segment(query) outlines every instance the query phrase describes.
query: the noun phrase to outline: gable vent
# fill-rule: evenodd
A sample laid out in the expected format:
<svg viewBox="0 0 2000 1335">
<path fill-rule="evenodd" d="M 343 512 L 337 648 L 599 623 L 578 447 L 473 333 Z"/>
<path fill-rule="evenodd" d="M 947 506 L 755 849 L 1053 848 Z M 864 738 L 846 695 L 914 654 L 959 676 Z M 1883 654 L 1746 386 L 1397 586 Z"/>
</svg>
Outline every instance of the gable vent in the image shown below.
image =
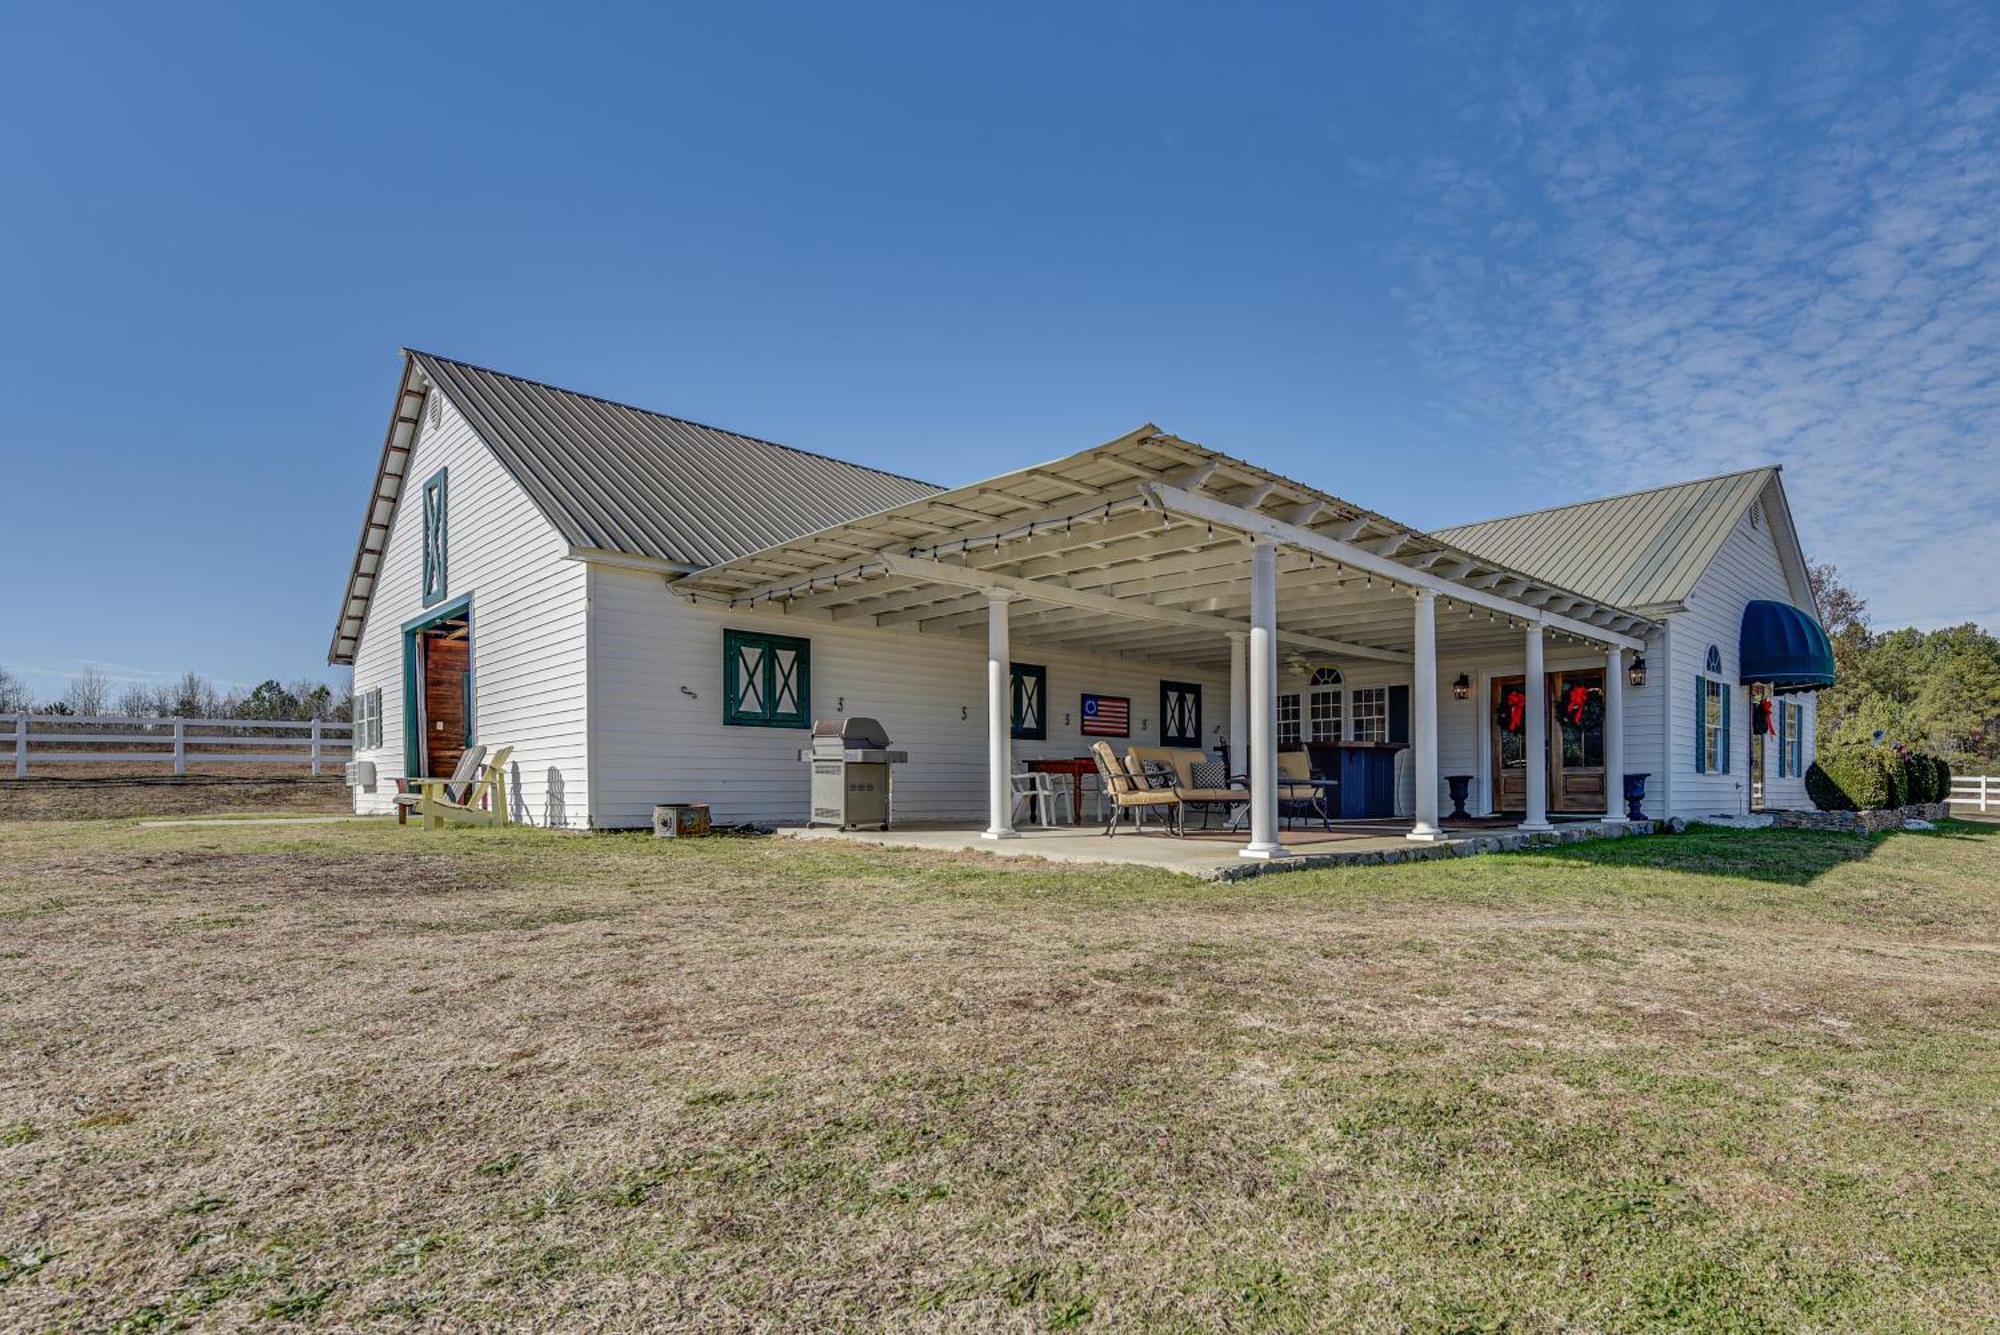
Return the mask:
<svg viewBox="0 0 2000 1335">
<path fill-rule="evenodd" d="M 434 392 L 428 396 L 428 411 L 430 425 L 435 428 L 441 424 L 441 398 Z"/>
<path fill-rule="evenodd" d="M 1761 528 L 1763 520 L 1763 508 L 1760 500 L 1751 503 L 1748 514 L 1750 526 L 1754 529 Z"/>
</svg>

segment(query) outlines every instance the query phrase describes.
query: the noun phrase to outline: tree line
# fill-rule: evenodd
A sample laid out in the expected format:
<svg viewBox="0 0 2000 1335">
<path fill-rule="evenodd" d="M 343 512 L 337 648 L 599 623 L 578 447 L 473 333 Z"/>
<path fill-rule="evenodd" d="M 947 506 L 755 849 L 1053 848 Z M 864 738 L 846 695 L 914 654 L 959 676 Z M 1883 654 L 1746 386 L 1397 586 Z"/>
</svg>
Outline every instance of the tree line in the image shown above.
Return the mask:
<svg viewBox="0 0 2000 1335">
<path fill-rule="evenodd" d="M 222 718 L 267 721 L 351 721 L 352 687 L 302 679 L 287 683 L 270 678 L 248 690 L 220 688 L 208 678 L 192 670 L 167 683 L 115 683 L 99 668 L 88 665 L 71 677 L 63 691 L 53 698 L 38 699 L 21 678 L 0 664 L 0 714 L 29 713 L 62 715 L 191 718 Z"/>
<path fill-rule="evenodd" d="M 2000 762 L 2000 639 L 1972 622 L 1927 632 L 1908 627 L 1879 633 L 1870 626 L 1866 602 L 1840 581 L 1834 564 L 1812 564 L 1810 573 L 1819 616 L 1833 643 L 1837 683 L 1819 695 L 1818 740 L 1822 748 L 1842 743 L 1898 742 L 1946 758 L 1961 772 L 1995 772 Z"/>
</svg>

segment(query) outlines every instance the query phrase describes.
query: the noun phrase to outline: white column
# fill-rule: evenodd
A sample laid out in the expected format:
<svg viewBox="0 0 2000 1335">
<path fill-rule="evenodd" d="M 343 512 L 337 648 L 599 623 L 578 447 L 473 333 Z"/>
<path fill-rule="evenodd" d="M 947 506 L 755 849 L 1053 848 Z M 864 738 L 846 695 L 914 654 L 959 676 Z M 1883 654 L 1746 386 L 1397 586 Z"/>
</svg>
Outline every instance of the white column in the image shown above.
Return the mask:
<svg viewBox="0 0 2000 1335">
<path fill-rule="evenodd" d="M 1525 697 L 1524 748 L 1526 775 L 1526 816 L 1518 828 L 1530 832 L 1544 832 L 1554 829 L 1547 818 L 1547 793 L 1548 773 L 1546 685 L 1545 681 L 1543 631 L 1540 623 L 1529 623 L 1525 637 L 1525 668 L 1523 686 Z"/>
<path fill-rule="evenodd" d="M 1252 623 L 1248 641 L 1250 733 L 1251 841 L 1239 853 L 1246 858 L 1268 859 L 1284 853 L 1278 838 L 1278 818 L 1275 708 L 1277 683 L 1275 542 L 1261 539 L 1254 544 L 1252 554 Z"/>
<path fill-rule="evenodd" d="M 1247 774 L 1250 708 L 1248 678 L 1248 632 L 1229 632 L 1230 652 L 1229 703 L 1230 775 Z"/>
<path fill-rule="evenodd" d="M 989 742 L 989 825 L 981 837 L 996 840 L 1018 837 L 1011 823 L 1013 801 L 1011 785 L 1011 662 L 1009 628 L 1009 594 L 997 593 L 988 595 L 989 639 L 987 671 Z"/>
<path fill-rule="evenodd" d="M 1414 796 L 1414 826 L 1406 837 L 1414 841 L 1433 842 L 1444 839 L 1439 819 L 1437 732 L 1436 597 L 1429 589 L 1417 594 L 1414 624 L 1414 653 L 1411 725 L 1412 729 Z"/>
<path fill-rule="evenodd" d="M 1615 646 L 1608 649 L 1606 656 L 1604 697 L 1604 761 L 1607 796 L 1606 824 L 1622 824 L 1626 822 L 1622 797 L 1624 769 L 1622 692 L 1624 673 L 1623 650 Z"/>
</svg>

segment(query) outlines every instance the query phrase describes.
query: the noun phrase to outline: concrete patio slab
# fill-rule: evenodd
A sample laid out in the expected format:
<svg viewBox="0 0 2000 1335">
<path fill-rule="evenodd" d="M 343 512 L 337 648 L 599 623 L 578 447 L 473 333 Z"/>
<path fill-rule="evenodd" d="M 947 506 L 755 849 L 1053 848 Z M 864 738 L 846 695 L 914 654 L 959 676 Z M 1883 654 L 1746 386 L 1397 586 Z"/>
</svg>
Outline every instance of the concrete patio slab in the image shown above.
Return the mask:
<svg viewBox="0 0 2000 1335">
<path fill-rule="evenodd" d="M 1650 823 L 1611 826 L 1600 822 L 1568 822 L 1547 833 L 1523 833 L 1511 825 L 1447 826 L 1445 840 L 1419 843 L 1402 837 L 1408 822 L 1337 823 L 1332 830 L 1306 829 L 1282 831 L 1283 855 L 1269 860 L 1246 859 L 1238 854 L 1246 836 L 1219 830 L 1194 830 L 1181 840 L 1157 833 L 1124 832 L 1107 838 L 1097 826 L 1022 829 L 1014 840 L 987 840 L 974 822 L 904 824 L 888 831 L 838 830 L 822 827 L 782 827 L 779 836 L 810 840 L 851 842 L 889 848 L 907 848 L 1098 865 L 1144 866 L 1207 880 L 1230 881 L 1292 870 L 1433 860 L 1650 832 Z"/>
</svg>

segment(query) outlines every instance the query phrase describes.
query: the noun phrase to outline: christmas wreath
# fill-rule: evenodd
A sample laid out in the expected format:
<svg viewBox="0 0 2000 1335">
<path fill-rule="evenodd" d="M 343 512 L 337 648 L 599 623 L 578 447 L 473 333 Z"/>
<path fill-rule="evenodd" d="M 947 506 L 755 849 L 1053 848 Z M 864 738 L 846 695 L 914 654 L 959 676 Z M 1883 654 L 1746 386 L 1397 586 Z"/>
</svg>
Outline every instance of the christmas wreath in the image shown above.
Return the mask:
<svg viewBox="0 0 2000 1335">
<path fill-rule="evenodd" d="M 1601 688 L 1581 685 L 1571 685 L 1566 688 L 1563 695 L 1560 712 L 1563 720 L 1573 726 L 1585 729 L 1595 728 L 1602 723 L 1604 710 L 1603 692 Z"/>
<path fill-rule="evenodd" d="M 1505 734 L 1514 735 L 1523 732 L 1526 700 L 1525 691 L 1519 688 L 1505 688 L 1494 712 L 1495 725 Z"/>
</svg>

